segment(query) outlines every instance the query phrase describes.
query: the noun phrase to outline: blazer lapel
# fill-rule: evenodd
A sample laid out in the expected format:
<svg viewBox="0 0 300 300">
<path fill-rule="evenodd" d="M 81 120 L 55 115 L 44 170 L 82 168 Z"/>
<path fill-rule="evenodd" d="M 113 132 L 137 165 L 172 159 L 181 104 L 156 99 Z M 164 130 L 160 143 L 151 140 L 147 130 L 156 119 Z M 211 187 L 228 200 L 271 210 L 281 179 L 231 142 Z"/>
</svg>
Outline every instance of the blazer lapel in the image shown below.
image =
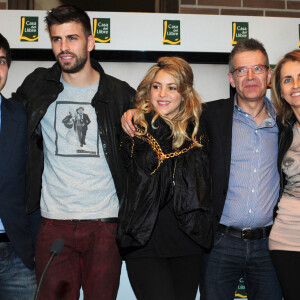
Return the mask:
<svg viewBox="0 0 300 300">
<path fill-rule="evenodd" d="M 222 140 L 222 146 L 224 153 L 224 160 L 225 168 L 227 179 L 228 182 L 229 178 L 230 168 L 231 156 L 232 136 L 232 132 L 233 114 L 234 102 L 233 97 L 229 99 L 224 101 L 224 105 L 219 113 L 222 115 L 220 117 L 223 122 L 222 131 L 221 142 Z"/>
</svg>

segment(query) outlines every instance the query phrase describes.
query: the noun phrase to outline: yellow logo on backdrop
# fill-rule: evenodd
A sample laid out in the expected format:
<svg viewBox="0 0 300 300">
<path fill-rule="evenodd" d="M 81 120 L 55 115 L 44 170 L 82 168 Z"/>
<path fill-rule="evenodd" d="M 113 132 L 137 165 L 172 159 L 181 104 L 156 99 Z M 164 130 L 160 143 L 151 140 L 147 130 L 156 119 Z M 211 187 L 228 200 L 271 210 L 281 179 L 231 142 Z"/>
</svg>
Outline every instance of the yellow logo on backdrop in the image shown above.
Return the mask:
<svg viewBox="0 0 300 300">
<path fill-rule="evenodd" d="M 163 44 L 180 45 L 181 40 L 180 35 L 180 21 L 178 20 L 164 20 L 163 23 L 163 40 L 162 42 Z"/>
<path fill-rule="evenodd" d="M 235 293 L 235 298 L 241 299 L 245 299 L 247 298 L 247 294 L 246 291 L 243 277 L 241 277 L 239 281 L 239 283 L 237 289 Z"/>
<path fill-rule="evenodd" d="M 299 37 L 299 42 L 297 46 L 299 49 L 300 47 L 300 24 L 298 25 Z"/>
<path fill-rule="evenodd" d="M 232 22 L 232 40 L 231 45 L 236 45 L 238 41 L 246 39 L 248 39 L 249 33 L 249 29 L 248 22 Z"/>
<path fill-rule="evenodd" d="M 38 17 L 23 17 L 25 16 L 21 17 L 21 33 L 19 39 L 19 40 L 27 42 L 34 42 L 38 41 L 39 36 L 38 35 Z"/>
<path fill-rule="evenodd" d="M 111 38 L 110 35 L 110 18 L 94 18 L 93 21 L 93 35 L 97 43 L 110 43 Z"/>
</svg>

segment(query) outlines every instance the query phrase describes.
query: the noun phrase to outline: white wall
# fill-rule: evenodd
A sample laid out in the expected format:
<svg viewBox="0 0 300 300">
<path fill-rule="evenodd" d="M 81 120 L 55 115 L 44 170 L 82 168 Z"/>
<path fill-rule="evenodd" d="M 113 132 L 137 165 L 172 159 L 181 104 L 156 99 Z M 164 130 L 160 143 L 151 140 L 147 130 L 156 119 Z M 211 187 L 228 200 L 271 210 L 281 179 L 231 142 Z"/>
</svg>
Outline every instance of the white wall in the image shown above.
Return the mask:
<svg viewBox="0 0 300 300">
<path fill-rule="evenodd" d="M 195 88 L 204 101 L 211 101 L 216 99 L 229 97 L 229 83 L 227 77 L 228 69 L 226 65 L 213 65 L 193 64 L 192 67 L 195 78 Z M 152 63 L 128 63 L 130 62 L 122 63 L 107 62 L 100 64 L 104 67 L 105 72 L 129 83 L 134 88 L 136 88 L 149 68 L 154 64 Z M 4 96 L 9 98 L 12 92 L 14 92 L 28 74 L 32 72 L 35 68 L 40 66 L 47 67 L 51 66 L 54 62 L 46 62 L 14 61 L 10 67 L 8 80 L 6 85 L 2 92 Z"/>
</svg>

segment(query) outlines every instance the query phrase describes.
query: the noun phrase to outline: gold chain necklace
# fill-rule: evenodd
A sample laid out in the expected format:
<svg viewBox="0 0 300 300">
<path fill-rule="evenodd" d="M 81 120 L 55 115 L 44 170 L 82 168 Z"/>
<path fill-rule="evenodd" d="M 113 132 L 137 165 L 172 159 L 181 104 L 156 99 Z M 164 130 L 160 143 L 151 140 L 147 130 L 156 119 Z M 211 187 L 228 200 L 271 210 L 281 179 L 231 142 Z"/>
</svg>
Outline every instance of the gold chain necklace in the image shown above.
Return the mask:
<svg viewBox="0 0 300 300">
<path fill-rule="evenodd" d="M 160 146 L 153 136 L 149 133 L 148 133 L 144 136 L 140 136 L 138 135 L 134 136 L 148 143 L 151 147 L 156 153 L 158 158 L 158 164 L 156 168 L 150 175 L 153 175 L 157 170 L 166 158 L 167 159 L 179 156 L 179 155 L 187 152 L 196 146 L 196 144 L 195 143 L 191 143 L 191 145 L 187 148 L 185 148 L 179 151 L 175 151 L 167 154 L 163 153 L 163 152 Z M 131 156 L 132 156 L 134 147 L 134 140 L 133 140 L 131 152 Z M 136 132 L 141 133 L 142 133 L 142 129 L 136 128 Z M 203 137 L 204 136 L 200 136 L 199 143 L 201 148 L 201 141 Z"/>
</svg>

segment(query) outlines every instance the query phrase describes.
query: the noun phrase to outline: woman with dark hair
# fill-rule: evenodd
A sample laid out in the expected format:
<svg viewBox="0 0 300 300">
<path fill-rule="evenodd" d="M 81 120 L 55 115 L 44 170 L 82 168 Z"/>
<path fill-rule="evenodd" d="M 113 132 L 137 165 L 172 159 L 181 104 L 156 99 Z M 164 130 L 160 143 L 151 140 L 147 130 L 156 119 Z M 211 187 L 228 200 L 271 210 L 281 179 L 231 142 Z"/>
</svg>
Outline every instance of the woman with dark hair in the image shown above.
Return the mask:
<svg viewBox="0 0 300 300">
<path fill-rule="evenodd" d="M 269 247 L 271 251 L 271 257 L 277 273 L 280 283 L 282 287 L 285 300 L 299 300 L 299 290 L 298 286 L 299 282 L 300 258 L 300 153 L 300 48 L 285 55 L 278 63 L 274 71 L 272 82 L 272 98 L 282 125 L 279 129 L 279 143 L 278 166 L 281 178 L 280 182 L 281 184 L 279 201 L 275 210 L 276 216 L 269 239 Z"/>
<path fill-rule="evenodd" d="M 199 120 L 202 110 L 201 100 L 193 87 L 193 72 L 188 63 L 179 57 L 162 57 L 147 73 L 137 89 L 136 102 L 137 110 L 134 117 L 136 129 L 134 138 L 124 137 L 121 149 L 127 169 L 127 197 L 120 207 L 118 235 L 118 243 L 125 260 L 130 281 L 137 299 L 142 300 L 170 300 L 195 299 L 199 282 L 203 251 L 210 248 L 212 243 L 211 195 L 207 151 L 207 138 L 199 126 Z"/>
</svg>

